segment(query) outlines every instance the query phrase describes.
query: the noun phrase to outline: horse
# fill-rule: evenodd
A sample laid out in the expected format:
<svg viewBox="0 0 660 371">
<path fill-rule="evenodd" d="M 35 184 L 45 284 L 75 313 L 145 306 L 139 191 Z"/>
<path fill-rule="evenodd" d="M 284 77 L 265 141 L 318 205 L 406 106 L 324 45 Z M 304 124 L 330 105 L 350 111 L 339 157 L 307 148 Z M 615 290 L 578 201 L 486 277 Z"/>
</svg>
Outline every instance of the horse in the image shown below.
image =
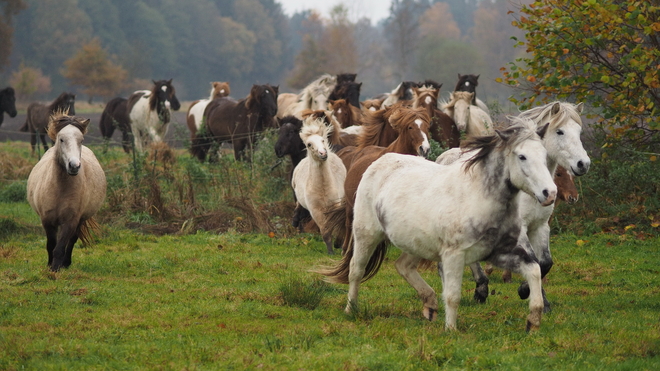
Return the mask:
<svg viewBox="0 0 660 371">
<path fill-rule="evenodd" d="M 17 114 L 17 110 L 15 104 L 15 90 L 11 87 L 7 87 L 4 89 L 0 90 L 0 125 L 2 125 L 4 118 L 5 111 L 9 116 L 9 117 L 14 118 Z"/>
<path fill-rule="evenodd" d="M 102 113 L 99 124 L 101 133 L 104 139 L 110 140 L 114 134 L 115 128 L 119 128 L 122 133 L 122 146 L 126 154 L 130 152 L 132 144 L 132 140 L 129 133 L 131 132 L 130 119 L 127 108 L 128 99 L 121 97 L 116 97 L 108 102 Z"/>
<path fill-rule="evenodd" d="M 360 100 L 359 102 L 360 91 L 362 83 L 348 82 L 344 82 L 342 83 L 337 83 L 327 99 L 329 103 L 329 101 L 333 101 L 341 99 L 345 99 L 349 104 L 357 109 L 361 108 L 360 107 Z"/>
<path fill-rule="evenodd" d="M 473 136 L 489 135 L 493 134 L 493 121 L 487 113 L 477 106 L 469 104 L 473 97 L 474 93 L 458 91 L 450 93 L 450 101 L 440 103 L 443 112 L 453 119 L 460 132 L 465 132 L 468 137 Z"/>
<path fill-rule="evenodd" d="M 36 144 L 37 146 L 39 137 L 46 151 L 48 147 L 45 137 L 50 116 L 56 112 L 60 111 L 71 115 L 75 115 L 75 94 L 66 92 L 62 92 L 55 100 L 48 105 L 44 105 L 36 102 L 30 104 L 27 109 L 26 120 L 22 127 L 18 130 L 22 132 L 31 132 L 31 143 L 32 155 L 34 155 Z"/>
<path fill-rule="evenodd" d="M 463 91 L 474 93 L 472 99 L 471 104 L 477 106 L 483 110 L 490 117 L 490 112 L 487 106 L 484 102 L 477 98 L 476 93 L 476 88 L 478 85 L 478 79 L 480 75 L 475 75 L 471 74 L 465 75 L 461 75 L 459 72 L 458 76 L 458 80 L 454 90 L 454 92 Z"/>
<path fill-rule="evenodd" d="M 130 125 L 133 136 L 134 145 L 137 152 L 143 152 L 146 147 L 153 142 L 162 142 L 169 126 L 171 115 L 170 109 L 177 111 L 180 109 L 180 104 L 176 96 L 174 87 L 171 80 L 166 80 L 152 81 L 154 85 L 151 90 L 139 90 L 130 95 L 127 102 L 127 109 L 130 120 Z"/>
<path fill-rule="evenodd" d="M 380 109 L 381 109 L 382 103 L 384 101 L 382 101 L 378 99 L 371 99 L 360 102 L 363 111 L 376 111 Z"/>
<path fill-rule="evenodd" d="M 279 119 L 290 114 L 301 118 L 301 112 L 308 109 L 315 110 L 323 110 L 327 109 L 327 101 L 329 96 L 337 83 L 337 77 L 329 74 L 324 74 L 319 77 L 307 85 L 299 94 L 295 95 L 287 92 L 282 98 L 278 98 L 278 106 L 280 107 L 277 114 Z"/>
<path fill-rule="evenodd" d="M 52 271 L 57 271 L 62 267 L 70 267 L 73 248 L 79 237 L 85 245 L 90 242 L 91 230 L 97 226 L 92 218 L 104 202 L 106 191 L 106 180 L 104 172 L 92 151 L 82 144 L 84 135 L 87 131 L 90 120 L 61 113 L 57 113 L 51 117 L 48 127 L 48 135 L 54 142 L 54 146 L 48 150 L 31 171 L 27 183 L 27 199 L 32 208 L 39 216 L 47 238 L 48 265 Z"/>
<path fill-rule="evenodd" d="M 412 88 L 417 87 L 417 83 L 413 81 L 404 81 L 388 94 L 386 94 L 386 98 L 382 101 L 381 107 L 385 107 L 390 106 L 397 102 L 402 100 L 407 101 L 411 100 L 413 96 Z"/>
<path fill-rule="evenodd" d="M 341 125 L 343 129 L 356 125 L 361 125 L 362 117 L 362 111 L 351 104 L 347 100 L 343 99 L 336 100 L 328 100 L 328 107 L 333 113 Z"/>
<path fill-rule="evenodd" d="M 324 210 L 333 205 L 340 202 L 343 196 L 343 186 L 346 175 L 346 170 L 342 162 L 336 154 L 330 151 L 327 139 L 332 127 L 327 126 L 322 119 L 310 116 L 304 120 L 300 135 L 307 149 L 307 156 L 295 167 L 291 183 L 299 205 L 309 211 L 313 219 L 319 228 L 327 249 L 328 254 L 333 254 L 332 241 L 332 235 L 326 226 Z"/>
<path fill-rule="evenodd" d="M 206 106 L 214 99 L 230 96 L 230 84 L 227 82 L 211 82 L 211 89 L 209 98 L 193 101 L 189 107 L 187 114 L 187 125 L 191 133 L 191 140 L 194 139 L 196 132 L 200 129 Z"/>
<path fill-rule="evenodd" d="M 542 142 L 547 152 L 547 166 L 550 173 L 555 174 L 557 167 L 562 165 L 571 175 L 580 176 L 586 174 L 590 166 L 590 159 L 584 148 L 580 139 L 582 128 L 581 114 L 583 107 L 582 103 L 576 105 L 571 103 L 557 101 L 525 111 L 519 114 L 518 118 L 530 123 L 535 127 L 550 125 Z M 553 264 L 549 246 L 550 236 L 549 220 L 554 209 L 554 204 L 548 207 L 539 207 L 531 197 L 521 194 L 516 198 L 522 220 L 521 233 L 530 243 L 541 269 L 542 279 L 547 275 Z M 475 298 L 481 302 L 485 301 L 488 293 L 487 284 L 489 282 L 478 263 L 470 266 L 477 283 L 485 284 L 486 288 L 480 290 L 482 298 L 478 298 L 475 291 Z M 528 284 L 522 283 L 518 290 L 519 296 L 523 299 L 528 298 L 529 292 Z M 543 290 L 544 311 L 548 312 L 551 308 Z M 443 158 L 452 156 L 443 154 L 435 161 L 443 164 Z"/>
<path fill-rule="evenodd" d="M 443 295 L 445 310 L 445 329 L 456 330 L 457 309 L 460 301 L 463 270 L 466 264 L 486 259 L 497 266 L 511 269 L 524 275 L 529 283 L 531 291 L 526 327 L 527 331 L 539 329 L 543 310 L 540 267 L 528 241 L 522 236 L 516 196 L 522 191 L 543 205 L 551 205 L 556 197 L 556 189 L 546 165 L 547 152 L 540 141 L 546 127 L 535 132 L 529 125 L 521 123 L 504 131 L 497 131 L 494 135 L 469 139 L 464 148 L 470 151 L 468 158 L 448 165 L 439 165 L 418 157 L 389 153 L 374 162 L 365 172 L 356 194 L 352 237 L 353 243 L 336 266 L 316 269 L 328 282 L 349 284 L 346 313 L 358 310 L 358 292 L 360 283 L 374 277 L 385 257 L 388 240 L 403 252 L 395 264 L 397 270 L 416 291 L 423 302 L 423 317 L 431 321 L 437 318 L 438 305 L 435 291 L 424 281 L 416 269 L 422 259 L 444 262 Z"/>
<path fill-rule="evenodd" d="M 338 85 L 344 83 L 351 82 L 355 82 L 355 80 L 357 76 L 357 74 L 353 73 L 341 73 L 336 75 L 336 84 Z"/>
<path fill-rule="evenodd" d="M 376 136 L 367 134 L 360 137 L 358 148 L 347 147 L 338 152 L 347 170 L 346 179 L 344 183 L 344 197 L 340 203 L 326 210 L 326 216 L 333 235 L 343 236 L 342 252 L 346 252 L 350 243 L 351 225 L 353 218 L 353 208 L 355 201 L 355 195 L 364 173 L 373 162 L 387 153 L 397 153 L 416 156 L 426 157 L 431 149 L 428 138 L 430 118 L 423 108 L 413 109 L 398 104 L 382 111 L 386 122 L 385 126 L 389 126 L 395 130 L 398 135 L 387 147 L 366 144 L 371 141 L 367 138 Z M 377 125 L 365 126 L 365 130 L 370 130 Z"/>
<path fill-rule="evenodd" d="M 215 99 L 209 103 L 204 114 L 204 124 L 193 140 L 191 148 L 191 153 L 203 162 L 213 142 L 221 143 L 226 141 L 233 144 L 235 158 L 239 160 L 249 159 L 244 150 L 248 145 L 252 146 L 256 139 L 256 134 L 262 132 L 265 128 L 275 126 L 274 116 L 277 112 L 277 99 L 279 86 L 264 85 L 253 85 L 248 96 L 238 101 L 228 97 Z"/>
<path fill-rule="evenodd" d="M 428 114 L 431 118 L 430 134 L 432 139 L 439 143 L 444 148 L 454 148 L 459 146 L 460 142 L 460 133 L 453 119 L 443 112 L 437 109 L 437 101 L 439 92 L 439 88 L 442 84 L 434 83 L 427 79 L 420 88 L 413 88 L 413 108 L 422 107 L 426 109 Z"/>
</svg>

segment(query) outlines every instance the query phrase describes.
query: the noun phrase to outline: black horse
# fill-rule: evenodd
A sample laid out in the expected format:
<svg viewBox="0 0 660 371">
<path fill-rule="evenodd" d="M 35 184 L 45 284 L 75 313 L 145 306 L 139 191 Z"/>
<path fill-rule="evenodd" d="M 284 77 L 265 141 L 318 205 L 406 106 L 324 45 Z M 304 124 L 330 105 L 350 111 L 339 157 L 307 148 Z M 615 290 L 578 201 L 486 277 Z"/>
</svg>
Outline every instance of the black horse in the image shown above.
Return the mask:
<svg viewBox="0 0 660 371">
<path fill-rule="evenodd" d="M 328 101 L 332 101 L 341 99 L 345 99 L 348 103 L 355 107 L 360 108 L 360 91 L 362 83 L 348 82 L 344 82 L 340 83 L 337 83 L 331 93 L 328 97 Z"/>
<path fill-rule="evenodd" d="M 15 104 L 15 90 L 11 87 L 7 87 L 7 88 L 0 90 L 0 126 L 3 122 L 5 112 L 12 118 L 16 116 L 17 112 Z"/>
<path fill-rule="evenodd" d="M 459 72 L 458 77 L 458 81 L 455 87 L 454 91 L 464 91 L 474 93 L 473 96 L 472 105 L 477 105 L 476 87 L 478 86 L 478 79 L 480 75 L 475 75 L 471 74 L 465 75 L 461 75 Z"/>
<path fill-rule="evenodd" d="M 203 161 L 206 157 L 214 141 L 218 143 L 229 142 L 233 144 L 235 158 L 241 160 L 248 159 L 247 154 L 243 152 L 246 147 L 253 145 L 256 138 L 256 134 L 268 127 L 273 127 L 277 124 L 274 118 L 277 112 L 277 104 L 278 86 L 264 85 L 253 85 L 249 94 L 246 98 L 237 101 L 228 97 L 215 99 L 209 103 L 205 110 L 204 117 L 204 124 L 193 140 L 191 150 L 192 154 Z"/>
<path fill-rule="evenodd" d="M 35 149 L 39 137 L 46 151 L 48 147 L 45 137 L 50 116 L 56 112 L 63 112 L 70 116 L 75 116 L 75 94 L 66 92 L 62 92 L 51 104 L 47 105 L 35 102 L 30 104 L 27 109 L 27 115 L 26 122 L 19 130 L 23 132 L 31 132 L 31 140 L 32 154 L 34 154 Z"/>
</svg>

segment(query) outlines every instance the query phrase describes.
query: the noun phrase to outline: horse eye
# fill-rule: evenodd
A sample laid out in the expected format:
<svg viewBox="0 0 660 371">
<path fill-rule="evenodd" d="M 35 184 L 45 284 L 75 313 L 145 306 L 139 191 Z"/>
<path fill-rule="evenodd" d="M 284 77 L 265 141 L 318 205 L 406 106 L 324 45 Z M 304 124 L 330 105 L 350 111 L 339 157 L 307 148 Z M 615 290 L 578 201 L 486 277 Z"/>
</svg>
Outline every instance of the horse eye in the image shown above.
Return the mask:
<svg viewBox="0 0 660 371">
<path fill-rule="evenodd" d="M 564 135 L 564 132 L 561 130 L 557 130 L 557 135 Z"/>
<path fill-rule="evenodd" d="M 59 141 L 63 143 L 65 141 L 63 139 L 59 139 L 61 140 Z"/>
<path fill-rule="evenodd" d="M 523 155 L 520 155 L 518 156 L 520 160 L 525 161 L 526 159 L 527 158 Z"/>
<path fill-rule="evenodd" d="M 311 147 L 311 143 L 307 143 L 309 144 L 306 146 Z"/>
</svg>

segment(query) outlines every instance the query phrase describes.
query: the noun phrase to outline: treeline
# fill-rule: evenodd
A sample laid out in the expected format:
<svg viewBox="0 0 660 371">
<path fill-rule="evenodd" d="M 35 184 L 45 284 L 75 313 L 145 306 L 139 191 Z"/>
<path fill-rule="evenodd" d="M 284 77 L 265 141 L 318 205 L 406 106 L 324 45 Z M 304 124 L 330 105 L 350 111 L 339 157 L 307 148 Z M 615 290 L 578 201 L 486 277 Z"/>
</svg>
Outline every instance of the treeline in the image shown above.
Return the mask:
<svg viewBox="0 0 660 371">
<path fill-rule="evenodd" d="M 444 92 L 453 89 L 457 74 L 480 74 L 484 96 L 499 94 L 502 100 L 510 93 L 493 82 L 499 75 L 499 69 L 515 57 L 510 36 L 516 32 L 507 13 L 508 1 L 448 0 L 392 0 L 389 18 L 375 25 L 368 19 L 356 20 L 344 5 L 336 6 L 327 20 L 314 11 L 306 11 L 287 17 L 276 0 L 197 0 L 189 2 L 170 0 L 2 0 L 0 5 L 22 2 L 27 6 L 7 22 L 13 29 L 9 58 L 0 75 L 0 82 L 7 85 L 20 69 L 31 69 L 35 81 L 34 98 L 50 97 L 54 91 L 82 89 L 64 76 L 72 76 L 67 63 L 87 45 L 98 43 L 111 63 L 126 71 L 126 79 L 115 94 L 126 94 L 152 79 L 173 78 L 179 97 L 188 100 L 208 95 L 209 81 L 230 81 L 234 96 L 244 96 L 253 83 L 281 84 L 281 91 L 292 91 L 303 86 L 321 73 L 357 72 L 359 81 L 363 82 L 363 97 L 388 91 L 404 80 L 434 79 L 444 83 Z"/>
</svg>

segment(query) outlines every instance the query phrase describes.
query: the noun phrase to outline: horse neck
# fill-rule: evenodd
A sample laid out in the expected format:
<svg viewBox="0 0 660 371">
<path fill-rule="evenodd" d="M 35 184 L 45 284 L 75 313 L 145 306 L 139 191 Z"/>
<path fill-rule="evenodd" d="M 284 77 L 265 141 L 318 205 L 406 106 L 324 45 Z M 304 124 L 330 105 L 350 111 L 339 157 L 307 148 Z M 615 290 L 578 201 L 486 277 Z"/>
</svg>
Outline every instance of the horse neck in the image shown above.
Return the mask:
<svg viewBox="0 0 660 371">
<path fill-rule="evenodd" d="M 488 197 L 503 203 L 515 203 L 516 197 L 520 190 L 512 185 L 509 178 L 509 172 L 502 169 L 506 169 L 505 160 L 503 151 L 494 150 L 483 162 L 475 165 L 475 168 L 468 171 L 481 171 L 482 179 L 478 181 L 485 193 L 495 197 Z M 477 166 L 481 169 L 476 169 Z M 517 207 L 517 204 L 513 206 Z"/>
<path fill-rule="evenodd" d="M 386 147 L 388 152 L 400 153 L 402 154 L 417 155 L 417 150 L 408 136 L 399 134 L 397 138 L 390 144 Z"/>
</svg>

